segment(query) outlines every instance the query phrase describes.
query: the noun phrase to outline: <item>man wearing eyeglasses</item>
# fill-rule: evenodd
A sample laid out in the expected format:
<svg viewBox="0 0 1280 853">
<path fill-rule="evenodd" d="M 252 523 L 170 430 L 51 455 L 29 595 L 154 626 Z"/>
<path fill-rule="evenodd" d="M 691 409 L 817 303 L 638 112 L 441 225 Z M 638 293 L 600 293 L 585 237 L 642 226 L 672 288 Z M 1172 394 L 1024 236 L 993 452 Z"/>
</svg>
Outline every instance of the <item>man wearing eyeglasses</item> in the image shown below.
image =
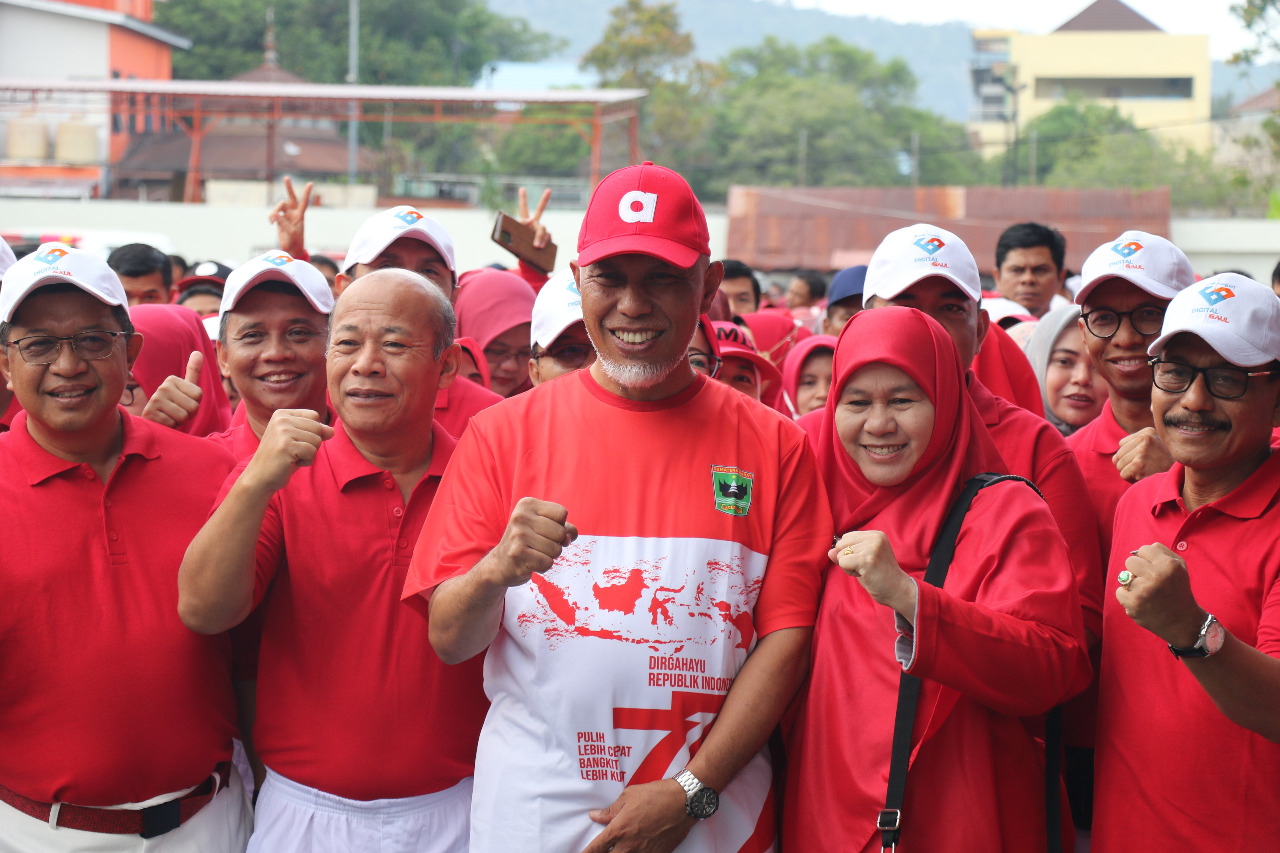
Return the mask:
<svg viewBox="0 0 1280 853">
<path fill-rule="evenodd" d="M 0 785 L 0 851 L 180 851 L 245 849 L 249 831 L 248 805 L 237 773 L 228 766 L 235 723 L 226 636 L 198 636 L 184 627 L 177 615 L 177 569 L 234 461 L 221 447 L 129 415 L 118 406 L 131 366 L 144 344 L 127 317 L 127 297 L 118 277 L 103 261 L 85 252 L 48 242 L 8 269 L 0 296 L 0 368 L 24 409 L 0 440 L 0 512 L 5 521 L 3 570 L 0 574 Z"/>
<path fill-rule="evenodd" d="M 531 356 L 528 362 L 529 377 L 534 386 L 590 365 L 595 359 L 596 353 L 587 334 L 583 320 L 580 292 L 571 272 L 562 272 L 550 278 L 539 292 L 533 306 L 531 326 Z"/>
<path fill-rule="evenodd" d="M 1131 483 L 1151 472 L 1166 470 L 1171 462 L 1154 431 L 1151 410 L 1151 368 L 1148 363 L 1147 347 L 1159 332 L 1168 301 L 1195 281 L 1194 273 L 1184 253 L 1167 239 L 1141 231 L 1127 231 L 1093 251 L 1082 267 L 1082 285 L 1076 300 L 1083 308 L 1080 323 L 1089 357 L 1106 382 L 1109 398 L 1098 418 L 1067 438 L 1083 473 L 1097 514 L 1102 561 L 1109 556 L 1116 505 Z"/>
<path fill-rule="evenodd" d="M 1116 586 L 1105 607 L 1096 762 L 1097 797 L 1092 843 L 1095 853 L 1135 849 L 1135 839 L 1146 850 L 1274 850 L 1280 827 L 1280 661 L 1280 455 L 1271 448 L 1272 429 L 1280 423 L 1280 302 L 1267 286 L 1229 272 L 1198 283 L 1178 293 L 1168 305 L 1160 334 L 1147 350 L 1154 357 L 1151 400 L 1155 429 L 1176 462 L 1170 470 L 1135 483 L 1119 502 L 1109 574 Z"/>
</svg>

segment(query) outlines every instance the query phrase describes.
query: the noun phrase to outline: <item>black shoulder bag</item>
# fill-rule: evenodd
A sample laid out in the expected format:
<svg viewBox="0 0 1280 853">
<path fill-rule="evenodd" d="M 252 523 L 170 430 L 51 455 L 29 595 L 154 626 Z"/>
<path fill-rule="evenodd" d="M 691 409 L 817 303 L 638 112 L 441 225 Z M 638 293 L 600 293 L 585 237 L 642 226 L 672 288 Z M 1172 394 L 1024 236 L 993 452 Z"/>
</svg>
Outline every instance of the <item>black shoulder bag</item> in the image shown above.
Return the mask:
<svg viewBox="0 0 1280 853">
<path fill-rule="evenodd" d="M 882 833 L 882 849 L 894 850 L 900 835 L 903 805 L 915 714 L 920 691 L 920 679 L 903 671 L 901 675 L 892 746 L 892 754 L 885 808 L 878 814 L 877 827 Z M 1008 474 L 980 473 L 970 479 L 949 511 L 930 555 L 924 581 L 936 587 L 942 587 L 952 560 L 958 536 L 968 509 L 979 490 L 998 482 L 1012 480 L 1024 482 L 1039 494 L 1034 484 L 1024 478 Z M 1059 788 L 1061 752 L 1060 711 L 1055 707 L 1046 722 L 1046 771 L 1045 790 L 1048 853 L 1061 853 L 1061 822 Z"/>
</svg>

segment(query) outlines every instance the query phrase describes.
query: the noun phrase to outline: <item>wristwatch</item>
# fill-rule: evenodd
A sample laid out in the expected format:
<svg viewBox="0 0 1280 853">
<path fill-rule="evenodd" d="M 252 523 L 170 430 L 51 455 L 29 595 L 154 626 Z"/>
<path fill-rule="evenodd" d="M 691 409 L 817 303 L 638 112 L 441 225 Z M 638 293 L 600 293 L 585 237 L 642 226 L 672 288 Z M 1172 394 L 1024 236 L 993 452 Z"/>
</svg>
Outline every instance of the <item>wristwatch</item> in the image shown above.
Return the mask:
<svg viewBox="0 0 1280 853">
<path fill-rule="evenodd" d="M 714 814 L 718 808 L 719 802 L 718 793 L 713 789 L 705 785 L 690 771 L 686 768 L 672 778 L 683 788 L 686 794 L 686 814 L 697 820 L 704 820 Z"/>
<path fill-rule="evenodd" d="M 1222 647 L 1225 640 L 1226 631 L 1211 613 L 1205 621 L 1199 633 L 1199 637 L 1194 645 L 1188 648 L 1180 648 L 1169 644 L 1170 651 L 1176 658 L 1205 658 L 1217 653 Z"/>
</svg>

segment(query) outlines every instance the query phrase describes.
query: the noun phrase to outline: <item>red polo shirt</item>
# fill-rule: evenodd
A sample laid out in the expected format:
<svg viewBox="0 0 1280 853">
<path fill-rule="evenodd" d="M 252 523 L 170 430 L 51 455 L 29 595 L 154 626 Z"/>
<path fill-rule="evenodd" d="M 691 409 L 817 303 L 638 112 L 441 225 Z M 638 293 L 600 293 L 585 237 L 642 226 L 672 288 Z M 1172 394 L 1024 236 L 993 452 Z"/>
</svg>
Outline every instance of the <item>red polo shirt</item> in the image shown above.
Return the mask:
<svg viewBox="0 0 1280 853">
<path fill-rule="evenodd" d="M 1137 625 L 1110 594 L 1104 609 L 1104 635 L 1096 759 L 1096 785 L 1093 849 L 1097 853 L 1140 849 L 1156 851 L 1275 850 L 1280 831 L 1280 746 L 1225 719 L 1184 663 L 1172 657 L 1164 641 Z M 1185 559 L 1195 600 L 1238 640 L 1280 658 L 1280 454 L 1274 453 L 1256 472 L 1225 496 L 1188 514 L 1180 496 L 1185 471 L 1181 465 L 1133 484 L 1119 504 L 1108 575 L 1118 574 L 1131 550 L 1158 541 Z"/>
<path fill-rule="evenodd" d="M 1084 479 L 1073 455 L 1058 431 L 1047 421 L 991 393 L 971 372 L 968 383 L 969 392 L 1010 473 L 1029 479 L 1039 488 L 1069 548 L 1072 568 L 1076 576 L 1085 628 L 1100 637 L 1103 580 L 1101 554 L 1098 544 L 1095 512 L 1089 500 Z"/>
<path fill-rule="evenodd" d="M 337 421 L 335 436 L 322 444 L 313 465 L 298 469 L 287 486 L 271 500 L 257 545 L 255 603 L 264 607 L 254 744 L 265 764 L 293 781 L 347 798 L 361 800 L 408 797 L 446 789 L 472 774 L 477 737 L 488 706 L 481 687 L 482 655 L 455 667 L 442 664 L 429 643 L 427 618 L 399 600 L 414 546 L 455 442 L 437 423 L 433 428 L 434 452 L 430 468 L 405 504 L 395 480 L 363 457 Z"/>
<path fill-rule="evenodd" d="M 11 399 L 9 404 L 4 412 L 0 417 L 0 433 L 4 432 L 9 430 L 14 419 L 22 409 L 15 394 Z"/>
<path fill-rule="evenodd" d="M 125 423 L 121 459 L 105 485 L 89 465 L 59 459 L 38 446 L 27 431 L 25 412 L 16 417 L 12 431 L 0 436 L 0 517 L 4 518 L 3 559 L 0 582 L 0 784 L 34 800 L 100 806 L 142 801 L 199 784 L 218 762 L 229 759 L 236 718 L 229 675 L 229 645 L 225 634 L 209 637 L 188 630 L 177 617 L 177 572 L 186 549 L 200 528 L 233 461 L 225 452 L 203 440 L 121 413 Z"/>
<path fill-rule="evenodd" d="M 443 427 L 452 437 L 459 438 L 474 415 L 503 400 L 502 396 L 463 377 L 459 377 L 448 387 L 437 392 L 435 408 L 435 421 Z"/>
<path fill-rule="evenodd" d="M 1097 528 L 1103 557 L 1110 554 L 1114 520 L 1118 502 L 1132 485 L 1121 478 L 1112 458 L 1119 449 L 1119 442 L 1129 434 L 1118 424 L 1108 399 L 1099 416 L 1067 438 L 1067 444 L 1075 455 L 1097 514 Z"/>
</svg>

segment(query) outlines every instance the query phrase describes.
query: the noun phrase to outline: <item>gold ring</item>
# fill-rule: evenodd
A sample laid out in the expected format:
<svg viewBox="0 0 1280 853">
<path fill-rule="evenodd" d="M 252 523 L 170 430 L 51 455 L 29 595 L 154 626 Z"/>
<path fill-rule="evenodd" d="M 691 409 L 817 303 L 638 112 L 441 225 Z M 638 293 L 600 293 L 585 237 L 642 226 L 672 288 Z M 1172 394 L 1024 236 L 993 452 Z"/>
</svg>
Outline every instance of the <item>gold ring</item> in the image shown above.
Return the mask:
<svg viewBox="0 0 1280 853">
<path fill-rule="evenodd" d="M 853 554 L 853 550 L 852 547 L 847 547 L 841 551 L 838 556 L 848 556 Z"/>
<path fill-rule="evenodd" d="M 1133 573 L 1127 570 L 1122 570 L 1117 577 L 1117 581 L 1119 584 L 1127 589 L 1136 577 Z"/>
</svg>

